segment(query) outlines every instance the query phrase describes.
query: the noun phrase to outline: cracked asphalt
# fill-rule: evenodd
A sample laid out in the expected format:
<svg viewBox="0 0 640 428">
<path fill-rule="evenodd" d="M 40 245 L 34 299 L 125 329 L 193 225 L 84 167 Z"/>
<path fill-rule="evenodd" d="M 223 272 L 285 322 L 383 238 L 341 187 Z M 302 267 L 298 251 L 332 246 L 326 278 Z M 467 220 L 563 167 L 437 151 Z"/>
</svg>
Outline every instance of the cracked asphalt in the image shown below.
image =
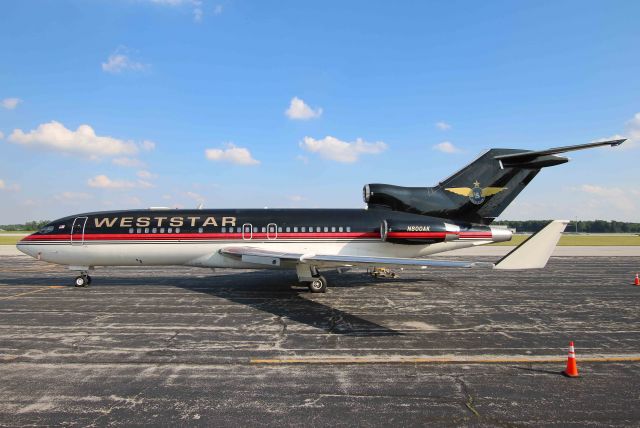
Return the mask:
<svg viewBox="0 0 640 428">
<path fill-rule="evenodd" d="M 48 425 L 117 426 L 146 425 L 333 425 L 337 426 L 422 425 L 524 426 L 571 425 L 639 426 L 640 414 L 637 404 L 640 397 L 640 288 L 631 285 L 640 261 L 637 257 L 553 257 L 545 270 L 523 272 L 441 269 L 402 271 L 398 279 L 375 280 L 355 271 L 341 275 L 328 273 L 329 293 L 316 296 L 297 286 L 294 273 L 173 268 L 106 268 L 95 271 L 91 288 L 72 288 L 73 274 L 63 268 L 42 263 L 23 256 L 1 256 L 0 261 L 0 426 Z M 569 340 L 575 341 L 581 378 L 562 377 Z"/>
</svg>

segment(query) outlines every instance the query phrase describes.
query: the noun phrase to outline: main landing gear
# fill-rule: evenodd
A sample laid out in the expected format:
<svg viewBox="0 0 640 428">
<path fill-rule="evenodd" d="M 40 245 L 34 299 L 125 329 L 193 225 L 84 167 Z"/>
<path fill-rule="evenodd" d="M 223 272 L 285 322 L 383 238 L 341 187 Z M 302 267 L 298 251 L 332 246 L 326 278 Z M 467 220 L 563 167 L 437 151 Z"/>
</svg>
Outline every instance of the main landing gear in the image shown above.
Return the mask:
<svg viewBox="0 0 640 428">
<path fill-rule="evenodd" d="M 75 287 L 86 287 L 90 285 L 91 283 L 91 278 L 86 272 L 82 272 L 78 277 L 77 276 L 74 283 Z"/>
<path fill-rule="evenodd" d="M 296 271 L 298 278 L 301 283 L 307 283 L 308 288 L 311 293 L 326 293 L 328 283 L 325 277 L 320 274 L 315 266 L 311 266 L 303 264 L 298 264 L 296 267 Z"/>
<path fill-rule="evenodd" d="M 325 277 L 321 275 L 319 275 L 311 280 L 308 284 L 309 289 L 311 293 L 326 293 L 327 289 L 327 281 Z"/>
</svg>

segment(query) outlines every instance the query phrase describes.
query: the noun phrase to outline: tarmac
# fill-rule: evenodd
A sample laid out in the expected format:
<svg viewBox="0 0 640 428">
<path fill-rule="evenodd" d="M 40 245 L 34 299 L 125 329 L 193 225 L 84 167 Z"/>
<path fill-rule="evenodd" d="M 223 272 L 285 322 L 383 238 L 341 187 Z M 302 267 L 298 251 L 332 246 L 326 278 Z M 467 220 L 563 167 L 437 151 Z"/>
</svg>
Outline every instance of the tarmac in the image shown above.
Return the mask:
<svg viewBox="0 0 640 428">
<path fill-rule="evenodd" d="M 328 294 L 312 294 L 297 285 L 294 272 L 211 270 L 179 267 L 147 268 L 101 268 L 92 273 L 94 283 L 84 290 L 72 287 L 73 272 L 16 254 L 0 256 L 0 426 L 48 425 L 117 426 L 146 425 L 255 425 L 416 426 L 420 425 L 495 426 L 587 425 L 630 426 L 639 425 L 640 345 L 640 288 L 632 285 L 640 260 L 637 256 L 553 257 L 545 270 L 519 272 L 461 269 L 403 270 L 397 279 L 372 279 L 360 271 L 327 274 L 330 284 Z M 572 379 L 562 376 L 570 340 L 575 341 L 580 377 Z"/>
</svg>

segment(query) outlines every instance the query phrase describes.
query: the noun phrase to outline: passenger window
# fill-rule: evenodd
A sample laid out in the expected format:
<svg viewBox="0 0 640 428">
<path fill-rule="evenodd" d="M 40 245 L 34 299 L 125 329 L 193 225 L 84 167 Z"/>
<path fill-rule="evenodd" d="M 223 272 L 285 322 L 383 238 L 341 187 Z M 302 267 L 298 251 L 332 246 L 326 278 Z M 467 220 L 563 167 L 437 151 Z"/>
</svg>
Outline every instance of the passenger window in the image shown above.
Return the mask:
<svg viewBox="0 0 640 428">
<path fill-rule="evenodd" d="M 201 227 L 199 227 L 198 231 L 199 233 L 203 233 L 203 228 Z"/>
<path fill-rule="evenodd" d="M 160 233 L 165 233 L 165 228 L 163 227 L 161 228 L 160 229 Z"/>
<path fill-rule="evenodd" d="M 271 226 L 269 228 L 269 233 L 275 233 L 275 227 Z"/>
<path fill-rule="evenodd" d="M 145 228 L 144 231 L 145 234 L 148 234 L 149 232 L 149 228 Z"/>
<path fill-rule="evenodd" d="M 238 232 L 236 233 L 241 233 L 241 227 L 237 227 L 236 231 Z"/>
<path fill-rule="evenodd" d="M 141 228 L 137 228 L 136 231 L 137 235 L 138 234 L 142 233 L 142 229 Z"/>
<path fill-rule="evenodd" d="M 134 228 L 129 228 L 129 234 L 132 234 L 134 232 Z"/>
<path fill-rule="evenodd" d="M 286 232 L 289 233 L 291 228 L 290 227 L 286 227 Z"/>
<path fill-rule="evenodd" d="M 180 233 L 180 228 L 175 228 L 175 233 Z"/>
<path fill-rule="evenodd" d="M 328 227 L 324 227 L 324 232 L 328 232 L 329 228 L 328 230 Z"/>
<path fill-rule="evenodd" d="M 338 231 L 339 229 L 339 232 L 343 232 L 343 227 L 339 227 Z"/>
<path fill-rule="evenodd" d="M 301 232 L 306 232 L 306 228 L 305 227 L 301 227 Z M 297 233 L 298 229 L 296 226 L 294 229 L 295 233 L 296 231 Z"/>
<path fill-rule="evenodd" d="M 226 233 L 226 227 L 222 227 L 221 230 L 222 233 Z"/>
<path fill-rule="evenodd" d="M 336 227 L 331 227 L 331 232 L 336 232 Z"/>
<path fill-rule="evenodd" d="M 319 227 L 316 227 L 316 232 L 321 232 L 321 227 L 317 226 Z"/>
<path fill-rule="evenodd" d="M 280 233 L 284 230 L 283 229 L 282 227 L 278 227 L 278 233 Z"/>
<path fill-rule="evenodd" d="M 346 228 L 346 232 L 351 232 L 351 227 L 347 226 Z"/>
<path fill-rule="evenodd" d="M 157 228 L 153 227 L 155 228 L 152 228 L 152 233 L 155 234 L 157 233 Z"/>
<path fill-rule="evenodd" d="M 262 227 L 262 233 L 265 233 L 266 232 L 266 228 L 264 227 Z"/>
<path fill-rule="evenodd" d="M 298 232 L 298 227 L 294 227 L 294 232 Z M 302 228 L 303 230 L 302 231 L 304 232 L 304 227 Z"/>
<path fill-rule="evenodd" d="M 168 233 L 173 233 L 173 230 L 170 226 L 167 230 Z"/>
</svg>

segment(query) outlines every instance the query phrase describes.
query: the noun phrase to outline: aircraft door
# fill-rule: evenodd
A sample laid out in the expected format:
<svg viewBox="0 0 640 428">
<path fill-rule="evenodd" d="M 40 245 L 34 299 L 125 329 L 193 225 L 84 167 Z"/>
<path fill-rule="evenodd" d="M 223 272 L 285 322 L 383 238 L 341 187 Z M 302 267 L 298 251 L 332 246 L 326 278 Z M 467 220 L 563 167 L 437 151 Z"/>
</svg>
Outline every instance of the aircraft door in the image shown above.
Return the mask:
<svg viewBox="0 0 640 428">
<path fill-rule="evenodd" d="M 252 239 L 253 231 L 252 224 L 250 223 L 244 223 L 242 227 L 242 236 L 243 240 L 250 240 Z"/>
<path fill-rule="evenodd" d="M 77 217 L 74 221 L 71 230 L 70 239 L 71 245 L 84 245 L 84 236 L 85 228 L 88 217 Z"/>
<path fill-rule="evenodd" d="M 276 239 L 277 237 L 277 225 L 274 223 L 269 223 L 267 226 L 267 239 L 272 240 Z"/>
</svg>

